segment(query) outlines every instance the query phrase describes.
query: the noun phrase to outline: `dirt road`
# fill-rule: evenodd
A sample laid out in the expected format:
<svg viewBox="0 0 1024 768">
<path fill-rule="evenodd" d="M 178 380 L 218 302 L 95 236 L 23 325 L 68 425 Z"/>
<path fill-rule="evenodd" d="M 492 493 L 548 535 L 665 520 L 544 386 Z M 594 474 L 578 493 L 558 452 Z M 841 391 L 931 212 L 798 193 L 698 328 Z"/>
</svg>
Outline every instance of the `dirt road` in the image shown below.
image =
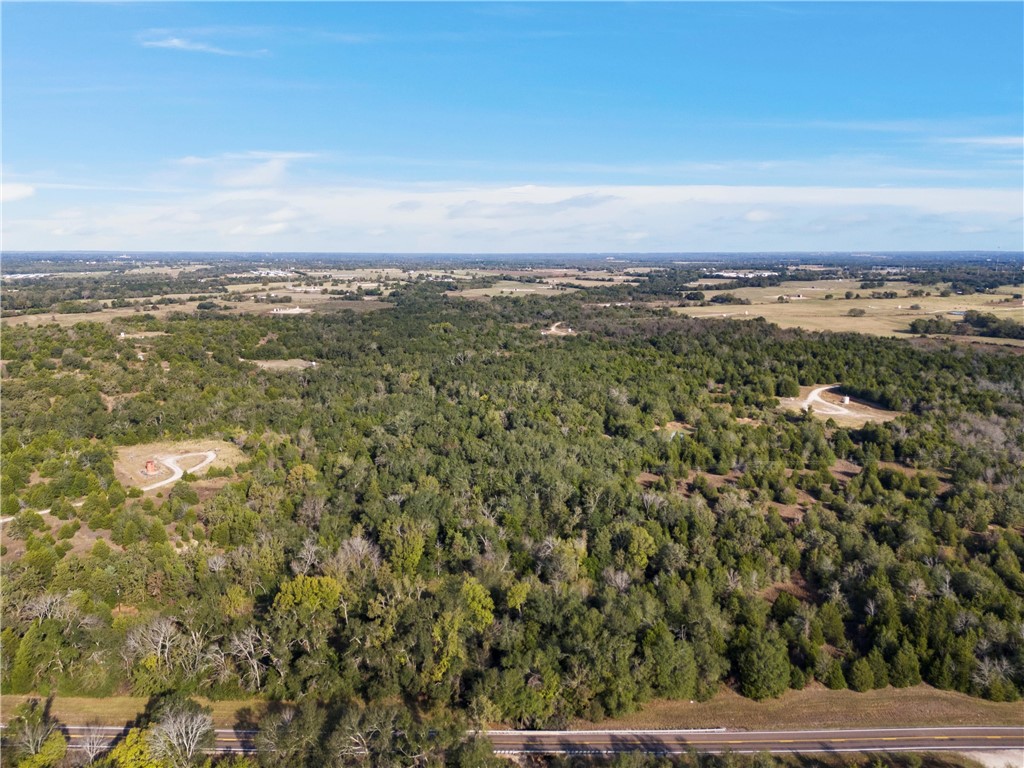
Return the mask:
<svg viewBox="0 0 1024 768">
<path fill-rule="evenodd" d="M 194 473 L 205 468 L 216 459 L 216 451 L 199 452 L 157 457 L 158 461 L 172 470 L 172 477 L 142 487 L 141 491 L 150 491 L 178 482 L 186 471 Z M 178 463 L 181 460 L 198 456 L 204 457 L 202 461 L 187 470 L 183 469 Z M 0 525 L 13 519 L 13 515 L 5 518 L 0 518 Z M 39 510 L 37 514 L 44 515 L 48 514 L 52 511 L 48 508 L 43 510 Z M 79 507 L 83 505 L 84 501 L 73 502 L 74 507 Z"/>
</svg>

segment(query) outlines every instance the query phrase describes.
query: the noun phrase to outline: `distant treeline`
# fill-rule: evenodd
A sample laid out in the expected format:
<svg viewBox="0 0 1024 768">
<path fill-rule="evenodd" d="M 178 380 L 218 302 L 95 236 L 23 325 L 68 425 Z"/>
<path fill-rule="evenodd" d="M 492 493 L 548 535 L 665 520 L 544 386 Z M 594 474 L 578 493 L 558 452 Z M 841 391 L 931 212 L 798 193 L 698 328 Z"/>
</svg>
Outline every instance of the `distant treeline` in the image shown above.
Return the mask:
<svg viewBox="0 0 1024 768">
<path fill-rule="evenodd" d="M 918 334 L 943 334 L 972 335 L 1012 339 L 1024 339 L 1024 325 L 1009 318 L 1000 318 L 993 314 L 970 310 L 965 312 L 962 320 L 956 321 L 941 317 L 915 319 L 910 326 L 911 332 Z"/>
</svg>

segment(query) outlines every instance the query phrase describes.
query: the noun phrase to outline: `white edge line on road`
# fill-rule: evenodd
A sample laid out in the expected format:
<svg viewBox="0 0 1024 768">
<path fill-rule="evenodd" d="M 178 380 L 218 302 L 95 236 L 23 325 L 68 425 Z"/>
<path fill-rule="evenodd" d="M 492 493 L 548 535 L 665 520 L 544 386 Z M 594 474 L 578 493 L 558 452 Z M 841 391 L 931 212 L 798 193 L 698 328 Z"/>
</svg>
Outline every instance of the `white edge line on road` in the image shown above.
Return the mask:
<svg viewBox="0 0 1024 768">
<path fill-rule="evenodd" d="M 678 735 L 709 733 L 726 733 L 746 736 L 763 735 L 842 734 L 858 733 L 940 731 L 947 732 L 1004 729 L 1018 729 L 1024 732 L 1024 726 L 1000 726 L 953 726 L 917 727 L 913 726 L 882 728 L 829 729 L 762 731 L 738 730 L 730 730 L 723 727 L 703 729 L 681 729 L 567 730 L 553 731 L 535 730 L 485 730 L 481 732 L 489 735 L 542 736 L 605 735 Z"/>
</svg>

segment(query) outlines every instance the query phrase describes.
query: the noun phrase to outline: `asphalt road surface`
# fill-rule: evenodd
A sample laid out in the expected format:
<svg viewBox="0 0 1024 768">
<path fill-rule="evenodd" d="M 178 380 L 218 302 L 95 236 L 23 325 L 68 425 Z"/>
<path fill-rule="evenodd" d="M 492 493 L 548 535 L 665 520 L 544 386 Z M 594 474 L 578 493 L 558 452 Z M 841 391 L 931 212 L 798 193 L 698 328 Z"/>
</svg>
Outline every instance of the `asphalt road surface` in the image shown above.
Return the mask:
<svg viewBox="0 0 1024 768">
<path fill-rule="evenodd" d="M 756 731 L 610 731 L 540 732 L 492 731 L 488 734 L 497 753 L 607 753 L 637 751 L 665 754 L 684 753 L 691 750 L 710 753 L 733 752 L 860 752 L 1024 749 L 1024 727 L 940 727 L 842 730 Z"/>
<path fill-rule="evenodd" d="M 749 753 L 765 751 L 775 753 L 813 752 L 979 751 L 1024 750 L 1024 727 L 933 727 L 846 730 L 748 731 L 707 730 L 697 731 L 652 730 L 648 731 L 488 731 L 488 735 L 497 754 L 603 754 L 637 751 L 658 754 L 679 754 L 693 750 L 706 753 L 736 752 Z M 218 730 L 214 752 L 254 752 L 253 731 Z M 89 727 L 67 726 L 64 730 L 72 748 L 82 748 L 89 737 Z M 121 727 L 93 729 L 93 737 L 112 744 L 126 731 Z"/>
</svg>

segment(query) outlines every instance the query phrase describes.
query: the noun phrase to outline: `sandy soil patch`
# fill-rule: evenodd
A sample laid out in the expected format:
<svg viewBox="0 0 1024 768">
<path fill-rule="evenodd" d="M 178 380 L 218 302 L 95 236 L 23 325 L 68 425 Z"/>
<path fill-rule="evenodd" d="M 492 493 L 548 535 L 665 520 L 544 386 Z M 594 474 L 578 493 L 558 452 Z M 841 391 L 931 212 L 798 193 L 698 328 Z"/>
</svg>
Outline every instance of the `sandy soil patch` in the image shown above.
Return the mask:
<svg viewBox="0 0 1024 768">
<path fill-rule="evenodd" d="M 832 475 L 844 485 L 861 472 L 862 468 L 856 464 L 844 459 L 837 459 L 829 469 Z"/>
<path fill-rule="evenodd" d="M 654 485 L 660 481 L 660 476 L 656 474 L 648 472 L 642 472 L 636 477 L 636 482 L 644 488 L 648 488 Z"/>
<path fill-rule="evenodd" d="M 1019 768 L 1024 765 L 1024 750 L 1006 750 L 1004 751 L 994 751 L 984 752 L 982 751 L 961 753 L 967 758 L 975 761 L 986 768 Z"/>
<path fill-rule="evenodd" d="M 691 425 L 676 421 L 670 421 L 663 425 L 655 425 L 652 430 L 658 432 L 662 432 L 671 438 L 680 433 L 691 434 L 694 430 Z"/>
<path fill-rule="evenodd" d="M 123 331 L 118 334 L 118 338 L 129 339 L 136 339 L 157 337 L 171 335 L 163 331 L 145 331 L 128 333 Z"/>
<path fill-rule="evenodd" d="M 90 552 L 97 540 L 102 539 L 113 549 L 120 551 L 120 547 L 111 541 L 111 531 L 94 531 L 83 521 L 76 517 L 69 520 L 62 520 L 51 515 L 42 515 L 42 519 L 48 527 L 49 532 L 58 542 L 66 541 L 71 544 L 70 554 L 84 555 Z M 0 529 L 0 539 L 7 548 L 6 553 L 3 557 L 4 562 L 8 563 L 21 557 L 26 550 L 25 540 L 12 538 L 8 535 L 5 526 Z M 80 527 L 70 539 L 62 540 L 58 538 L 58 533 L 62 526 L 76 521 L 80 522 Z M 35 535 L 45 535 L 45 530 Z"/>
<path fill-rule="evenodd" d="M 243 361 L 252 363 L 265 370 L 303 370 L 308 368 L 317 366 L 317 362 L 298 359 L 280 359 L 276 360 L 253 360 Z"/>
<path fill-rule="evenodd" d="M 549 296 L 572 290 L 566 287 L 552 285 L 545 283 L 526 283 L 515 281 L 497 280 L 493 286 L 482 288 L 468 288 L 461 290 L 446 292 L 450 296 L 456 296 L 469 299 L 488 299 L 498 296 Z"/>
<path fill-rule="evenodd" d="M 192 486 L 199 498 L 199 502 L 202 503 L 210 499 L 236 478 L 231 477 L 222 477 L 205 480 L 200 480 L 195 482 Z"/>
<path fill-rule="evenodd" d="M 670 701 L 660 700 L 650 702 L 640 712 L 599 723 L 600 728 L 711 728 L 715 727 L 782 730 L 789 728 L 845 728 L 917 726 L 1024 725 L 1024 708 L 1018 703 L 998 703 L 975 698 L 953 691 L 941 691 L 925 685 L 902 689 L 889 688 L 861 693 L 850 691 L 831 691 L 817 683 L 801 691 L 788 690 L 781 698 L 760 702 L 747 699 L 730 690 L 721 692 L 707 702 Z M 572 723 L 575 728 L 591 728 L 593 724 L 583 720 Z"/>
<path fill-rule="evenodd" d="M 952 485 L 949 481 L 948 476 L 941 475 L 933 470 L 923 469 L 919 469 L 905 466 L 896 462 L 880 461 L 878 465 L 880 469 L 886 469 L 894 471 L 909 477 L 920 477 L 931 476 L 937 478 L 938 482 L 938 493 L 943 494 L 952 489 Z"/>
<path fill-rule="evenodd" d="M 571 336 L 576 335 L 576 332 L 572 330 L 572 328 L 562 322 L 555 322 L 550 328 L 541 331 L 541 335 L 550 336 Z"/>
<path fill-rule="evenodd" d="M 140 394 L 139 392 L 124 393 L 113 395 L 109 395 L 100 391 L 99 395 L 107 411 L 111 413 L 116 406 Z"/>
<path fill-rule="evenodd" d="M 215 453 L 215 458 L 202 472 L 211 467 L 219 468 L 232 467 L 245 460 L 245 456 L 239 448 L 233 444 L 222 440 L 206 439 L 207 440 L 163 441 L 118 448 L 115 458 L 115 475 L 124 487 L 144 487 L 172 477 L 172 470 L 157 460 L 159 457 L 174 456 L 185 454 L 200 454 L 211 451 Z M 179 460 L 180 467 L 187 471 L 205 461 L 201 454 Z M 156 472 L 150 475 L 144 474 L 148 460 L 155 460 Z"/>
<path fill-rule="evenodd" d="M 686 480 L 680 480 L 676 489 L 685 496 L 690 496 L 694 491 L 694 483 L 697 478 L 701 477 L 705 479 L 709 487 L 716 489 L 720 489 L 728 485 L 735 485 L 742 474 L 735 470 L 731 470 L 725 475 L 718 475 L 713 473 L 700 470 L 695 470 L 690 473 Z"/>
<path fill-rule="evenodd" d="M 773 603 L 781 593 L 786 592 L 800 600 L 806 601 L 812 598 L 812 591 L 806 581 L 799 573 L 794 573 L 789 582 L 777 582 L 770 585 L 761 591 L 761 597 Z"/>
<path fill-rule="evenodd" d="M 789 522 L 794 523 L 800 522 L 803 518 L 808 504 L 784 504 L 772 501 L 767 504 L 777 512 L 782 519 Z"/>
<path fill-rule="evenodd" d="M 758 419 L 747 417 L 738 417 L 734 420 L 738 423 L 753 426 L 761 426 L 764 422 Z"/>
<path fill-rule="evenodd" d="M 841 426 L 860 427 L 869 422 L 887 422 L 902 414 L 898 412 L 886 410 L 875 404 L 855 398 L 846 398 L 840 394 L 838 385 L 815 385 L 800 387 L 800 395 L 795 398 L 779 398 L 780 408 L 791 411 L 803 411 L 812 408 L 815 416 L 823 420 L 832 419 Z"/>
</svg>

